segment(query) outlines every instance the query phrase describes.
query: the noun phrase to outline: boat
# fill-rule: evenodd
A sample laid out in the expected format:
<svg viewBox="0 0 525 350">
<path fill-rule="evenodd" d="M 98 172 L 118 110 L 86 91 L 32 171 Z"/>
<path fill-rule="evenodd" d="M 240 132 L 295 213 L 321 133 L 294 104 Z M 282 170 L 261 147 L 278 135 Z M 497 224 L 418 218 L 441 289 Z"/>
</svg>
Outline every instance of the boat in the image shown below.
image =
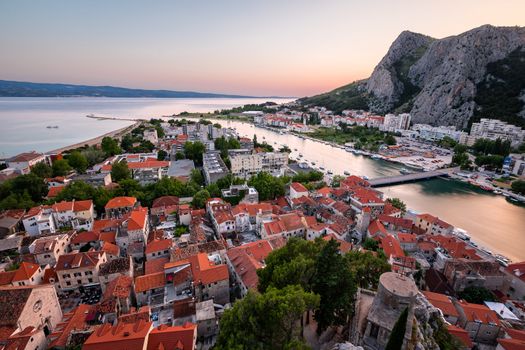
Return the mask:
<svg viewBox="0 0 525 350">
<path fill-rule="evenodd" d="M 494 190 L 493 193 L 498 195 L 501 194 L 502 194 L 502 192 L 498 190 Z"/>
<path fill-rule="evenodd" d="M 466 241 L 470 240 L 471 237 L 466 233 L 468 232 L 460 228 L 455 228 L 452 233 L 459 238 Z"/>
<path fill-rule="evenodd" d="M 56 129 L 60 127 L 58 126 L 54 125 L 56 126 L 47 126 L 45 127 L 49 129 L 52 128 Z"/>
<path fill-rule="evenodd" d="M 349 176 L 350 174 L 350 172 L 348 171 L 344 171 L 344 175 L 345 175 Z"/>
<path fill-rule="evenodd" d="M 328 170 L 327 174 L 330 175 L 332 175 L 334 173 L 330 170 Z"/>
<path fill-rule="evenodd" d="M 504 267 L 508 267 L 509 266 L 508 262 L 505 261 L 499 258 L 496 258 L 496 260 L 500 265 Z"/>
<path fill-rule="evenodd" d="M 345 151 L 349 152 L 353 152 L 353 149 L 349 147 L 345 147 Z"/>
<path fill-rule="evenodd" d="M 362 177 L 363 179 L 368 181 L 369 179 L 370 178 L 364 175 Z"/>
<path fill-rule="evenodd" d="M 370 157 L 373 159 L 381 159 L 381 156 L 376 154 L 375 154 Z"/>
<path fill-rule="evenodd" d="M 303 157 L 303 156 L 300 152 L 299 157 Z"/>
<path fill-rule="evenodd" d="M 279 134 L 282 135 L 285 133 L 283 131 L 279 131 Z"/>
<path fill-rule="evenodd" d="M 317 164 L 315 162 L 311 162 L 311 165 L 314 166 Z"/>
<path fill-rule="evenodd" d="M 297 151 L 296 147 L 295 149 L 294 147 L 294 151 Z"/>
<path fill-rule="evenodd" d="M 326 169 L 323 167 L 319 167 L 320 170 L 324 171 Z"/>
<path fill-rule="evenodd" d="M 401 170 L 400 168 L 400 173 L 404 175 L 410 174 L 413 173 L 413 172 L 406 168 L 402 168 Z"/>
</svg>

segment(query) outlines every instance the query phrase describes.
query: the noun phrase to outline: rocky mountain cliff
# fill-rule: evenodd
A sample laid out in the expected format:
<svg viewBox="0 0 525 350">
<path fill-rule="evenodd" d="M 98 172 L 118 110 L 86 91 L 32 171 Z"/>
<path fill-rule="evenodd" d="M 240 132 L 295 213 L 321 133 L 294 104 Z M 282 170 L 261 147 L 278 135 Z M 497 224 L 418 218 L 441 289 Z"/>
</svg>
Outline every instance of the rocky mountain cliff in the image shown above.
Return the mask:
<svg viewBox="0 0 525 350">
<path fill-rule="evenodd" d="M 405 31 L 394 41 L 384 58 L 378 64 L 368 80 L 355 83 L 328 93 L 300 100 L 306 104 L 336 100 L 340 103 L 335 106 L 340 110 L 347 106 L 341 106 L 340 96 L 346 92 L 346 101 L 352 92 L 359 92 L 351 96 L 354 100 L 358 94 L 361 99 L 366 99 L 369 109 L 378 113 L 395 112 L 411 112 L 414 122 L 436 125 L 453 125 L 464 129 L 472 119 L 483 117 L 499 118 L 520 125 L 525 125 L 525 27 L 497 27 L 485 25 L 461 34 L 441 39 L 434 39 L 424 35 Z M 331 108 L 330 103 L 325 103 L 326 107 Z"/>
</svg>

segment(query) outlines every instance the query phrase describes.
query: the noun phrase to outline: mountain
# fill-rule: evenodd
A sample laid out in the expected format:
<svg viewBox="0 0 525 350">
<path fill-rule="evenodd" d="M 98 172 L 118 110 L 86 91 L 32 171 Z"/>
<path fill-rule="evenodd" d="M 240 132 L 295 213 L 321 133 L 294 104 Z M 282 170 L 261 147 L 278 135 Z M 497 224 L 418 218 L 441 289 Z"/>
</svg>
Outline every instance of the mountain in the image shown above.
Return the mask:
<svg viewBox="0 0 525 350">
<path fill-rule="evenodd" d="M 392 44 L 387 53 L 375 68 L 370 78 L 350 84 L 330 92 L 316 96 L 300 99 L 303 104 L 317 104 L 332 109 L 336 112 L 349 108 L 355 108 L 355 101 L 360 101 L 359 105 L 366 105 L 367 109 L 378 113 L 397 112 L 410 112 L 415 123 L 426 123 L 434 125 L 453 125 L 459 128 L 465 128 L 473 121 L 483 117 L 497 118 L 519 125 L 525 126 L 525 27 L 495 27 L 488 24 L 461 34 L 441 39 L 436 39 L 420 34 L 407 31 L 402 32 Z"/>
<path fill-rule="evenodd" d="M 253 96 L 231 95 L 225 94 L 205 93 L 186 91 L 156 90 L 134 89 L 109 86 L 93 86 L 50 83 L 39 83 L 23 82 L 0 80 L 0 97 L 67 97 L 78 96 L 101 97 L 119 97 L 138 98 L 142 97 L 157 98 L 247 98 Z"/>
</svg>

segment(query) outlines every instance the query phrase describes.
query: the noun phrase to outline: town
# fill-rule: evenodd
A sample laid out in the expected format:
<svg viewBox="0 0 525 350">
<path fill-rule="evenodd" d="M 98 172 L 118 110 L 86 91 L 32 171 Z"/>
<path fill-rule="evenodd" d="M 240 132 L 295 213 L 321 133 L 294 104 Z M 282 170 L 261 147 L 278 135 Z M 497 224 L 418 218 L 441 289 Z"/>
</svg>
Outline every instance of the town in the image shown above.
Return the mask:
<svg viewBox="0 0 525 350">
<path fill-rule="evenodd" d="M 26 152 L 7 159 L 0 173 L 0 255 L 0 302 L 2 349 L 286 349 L 388 349 L 399 344 L 399 348 L 482 349 L 513 350 L 525 347 L 525 262 L 513 262 L 505 256 L 476 245 L 462 229 L 430 213 L 414 213 L 400 198 L 389 198 L 368 179 L 354 174 L 335 174 L 300 157 L 290 158 L 292 152 L 287 145 L 273 145 L 254 137 L 241 137 L 236 130 L 202 118 L 180 117 L 137 121 L 127 134 L 103 138 L 100 143 L 48 153 Z M 453 128 L 411 123 L 410 113 L 379 115 L 348 109 L 337 115 L 322 107 L 302 107 L 294 103 L 280 106 L 264 106 L 264 111 L 250 110 L 231 113 L 232 117 L 247 118 L 258 126 L 323 142 L 355 153 L 405 164 L 407 174 L 457 167 L 450 177 L 474 182 L 518 199 L 525 193 L 523 177 L 525 170 L 524 129 L 486 118 L 472 124 L 470 134 Z"/>
</svg>

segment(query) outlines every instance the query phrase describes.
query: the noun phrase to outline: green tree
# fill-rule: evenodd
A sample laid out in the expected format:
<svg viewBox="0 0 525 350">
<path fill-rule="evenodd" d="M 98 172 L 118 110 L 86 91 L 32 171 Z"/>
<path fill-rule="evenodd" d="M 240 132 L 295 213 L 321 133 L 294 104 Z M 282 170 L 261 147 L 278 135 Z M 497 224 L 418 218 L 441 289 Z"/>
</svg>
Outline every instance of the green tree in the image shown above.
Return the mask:
<svg viewBox="0 0 525 350">
<path fill-rule="evenodd" d="M 74 151 L 68 156 L 67 160 L 70 166 L 74 168 L 77 172 L 81 173 L 85 172 L 88 166 L 88 162 L 87 158 L 80 152 L 78 151 Z"/>
<path fill-rule="evenodd" d="M 351 251 L 345 255 L 350 271 L 352 272 L 356 282 L 362 288 L 371 289 L 377 289 L 379 278 L 383 273 L 390 271 L 390 266 L 387 261 L 383 257 L 375 255 L 370 252 L 365 252 Z"/>
<path fill-rule="evenodd" d="M 161 161 L 165 160 L 168 156 L 168 153 L 167 152 L 163 150 L 159 150 L 157 154 L 157 160 Z"/>
<path fill-rule="evenodd" d="M 388 198 L 387 201 L 388 202 L 394 207 L 400 210 L 403 214 L 406 213 L 407 206 L 406 205 L 401 199 L 397 198 Z"/>
<path fill-rule="evenodd" d="M 225 311 L 220 321 L 220 332 L 215 346 L 216 350 L 242 350 L 305 349 L 301 334 L 301 326 L 300 319 L 305 312 L 314 308 L 319 304 L 319 297 L 312 293 L 305 292 L 298 286 L 289 286 L 282 289 L 269 288 L 263 295 L 250 290 L 244 299 L 237 301 L 231 309 Z"/>
<path fill-rule="evenodd" d="M 516 180 L 512 182 L 511 187 L 512 191 L 513 191 L 520 194 L 525 194 L 525 180 Z"/>
<path fill-rule="evenodd" d="M 137 181 L 133 179 L 126 178 L 128 179 L 123 179 L 118 182 L 119 186 L 116 190 L 115 192 L 117 196 L 127 196 L 140 197 L 143 189 L 142 188 L 138 181 Z"/>
<path fill-rule="evenodd" d="M 352 274 L 348 267 L 344 257 L 339 252 L 339 243 L 335 240 L 330 240 L 322 249 L 317 258 L 315 272 L 312 281 L 312 291 L 320 296 L 320 307 L 315 310 L 314 316 L 318 324 L 317 333 L 320 334 L 329 326 L 338 326 L 346 324 L 354 309 L 354 299 L 357 288 Z"/>
<path fill-rule="evenodd" d="M 43 162 L 42 162 L 35 164 L 31 169 L 31 173 L 41 178 L 50 178 L 52 175 L 52 168 L 47 164 Z"/>
<path fill-rule="evenodd" d="M 285 246 L 270 253 L 265 260 L 266 265 L 264 269 L 256 270 L 259 278 L 258 288 L 260 292 L 264 292 L 268 287 L 283 288 L 288 285 L 300 285 L 307 291 L 311 290 L 312 277 L 315 271 L 315 264 L 322 247 L 326 242 L 322 240 L 317 240 L 314 242 L 296 238 L 290 238 Z"/>
<path fill-rule="evenodd" d="M 201 171 L 198 169 L 193 169 L 190 176 L 191 180 L 200 186 L 204 185 L 204 178 Z"/>
<path fill-rule="evenodd" d="M 220 197 L 221 197 L 221 190 L 217 184 L 218 183 L 213 183 L 206 186 L 206 190 L 210 193 L 211 198 Z"/>
<path fill-rule="evenodd" d="M 290 148 L 288 146 L 284 145 L 279 149 L 279 152 L 283 152 L 290 153 L 292 152 Z"/>
<path fill-rule="evenodd" d="M 186 158 L 185 157 L 184 153 L 180 152 L 177 152 L 175 155 L 175 159 L 177 160 L 181 160 Z"/>
<path fill-rule="evenodd" d="M 115 182 L 119 182 L 122 180 L 131 178 L 131 173 L 128 167 L 126 159 L 112 164 L 111 175 L 112 181 Z"/>
<path fill-rule="evenodd" d="M 196 164 L 201 164 L 202 166 L 202 156 L 205 151 L 205 145 L 201 142 L 197 141 L 193 142 L 189 141 L 184 144 L 184 152 L 187 159 L 189 159 L 193 160 Z"/>
<path fill-rule="evenodd" d="M 339 175 L 334 175 L 332 179 L 331 187 L 339 187 L 341 182 L 342 181 L 347 177 Z"/>
<path fill-rule="evenodd" d="M 92 166 L 103 161 L 105 157 L 105 153 L 100 149 L 99 149 L 92 146 L 80 151 L 84 155 L 88 162 L 88 166 Z"/>
<path fill-rule="evenodd" d="M 277 197 L 284 196 L 285 192 L 285 185 L 280 178 L 274 177 L 266 172 L 261 172 L 249 179 L 248 184 L 253 187 L 258 191 L 259 195 L 259 200 L 263 201 L 266 200 L 274 199 Z"/>
<path fill-rule="evenodd" d="M 371 238 L 366 238 L 362 245 L 364 249 L 371 251 L 378 251 L 379 249 L 379 243 L 375 240 Z"/>
<path fill-rule="evenodd" d="M 387 134 L 384 139 L 385 143 L 388 145 L 396 145 L 396 140 L 394 136 L 390 134 Z"/>
<path fill-rule="evenodd" d="M 55 160 L 52 165 L 52 172 L 54 177 L 57 176 L 64 176 L 68 174 L 71 169 L 71 167 L 66 159 L 59 159 L 59 160 Z"/>
<path fill-rule="evenodd" d="M 404 337 L 406 330 L 408 315 L 408 308 L 405 308 L 394 325 L 387 344 L 384 350 L 401 350 L 403 345 Z"/>
<path fill-rule="evenodd" d="M 120 154 L 122 151 L 118 144 L 116 140 L 110 137 L 105 137 L 102 139 L 101 146 L 102 149 L 106 155 L 107 156 L 112 156 L 118 154 Z"/>
<path fill-rule="evenodd" d="M 193 208 L 204 208 L 206 201 L 210 198 L 210 193 L 205 189 L 198 191 L 193 197 L 192 204 Z"/>
<path fill-rule="evenodd" d="M 486 288 L 482 287 L 471 287 L 473 286 L 465 288 L 462 292 L 458 293 L 460 298 L 465 300 L 470 303 L 481 304 L 485 301 L 496 301 L 495 295 L 491 291 Z"/>
</svg>

